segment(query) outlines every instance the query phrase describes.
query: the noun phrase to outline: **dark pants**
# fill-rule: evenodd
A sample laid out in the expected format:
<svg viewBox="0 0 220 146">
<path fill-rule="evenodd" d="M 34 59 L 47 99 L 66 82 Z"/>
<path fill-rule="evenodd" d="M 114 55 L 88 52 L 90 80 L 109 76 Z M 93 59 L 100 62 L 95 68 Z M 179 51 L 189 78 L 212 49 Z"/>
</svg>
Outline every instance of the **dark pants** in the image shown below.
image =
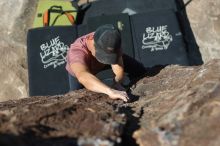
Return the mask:
<svg viewBox="0 0 220 146">
<path fill-rule="evenodd" d="M 83 85 L 78 82 L 77 78 L 76 78 L 73 76 L 69 74 L 69 81 L 70 91 L 81 89 L 83 88 Z"/>
<path fill-rule="evenodd" d="M 146 73 L 146 70 L 143 65 L 131 57 L 130 57 L 127 55 L 123 55 L 123 56 L 124 70 L 130 80 L 133 80 L 138 78 L 142 76 Z M 69 78 L 70 90 L 71 91 L 79 89 L 82 89 L 83 87 L 84 86 L 80 84 L 76 78 L 69 74 Z M 108 66 L 103 69 L 103 70 L 108 69 L 112 68 L 111 67 L 109 64 Z"/>
</svg>

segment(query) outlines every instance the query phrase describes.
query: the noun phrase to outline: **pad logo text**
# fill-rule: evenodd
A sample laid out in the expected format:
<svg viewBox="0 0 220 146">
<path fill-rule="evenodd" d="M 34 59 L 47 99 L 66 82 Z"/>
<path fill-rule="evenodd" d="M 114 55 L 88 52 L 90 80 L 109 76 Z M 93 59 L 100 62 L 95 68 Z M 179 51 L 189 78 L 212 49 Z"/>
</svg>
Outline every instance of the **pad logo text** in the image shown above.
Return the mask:
<svg viewBox="0 0 220 146">
<path fill-rule="evenodd" d="M 166 50 L 167 50 L 170 44 L 173 40 L 173 38 L 170 34 L 167 29 L 167 25 L 163 25 L 165 26 L 152 27 L 148 27 L 146 28 L 144 33 L 143 34 L 142 45 L 142 49 L 150 49 L 151 52 L 155 51 Z"/>
<path fill-rule="evenodd" d="M 65 63 L 66 61 L 66 53 L 68 49 L 69 49 L 67 45 L 66 45 L 61 41 L 59 36 L 57 36 L 49 41 L 44 43 L 40 45 L 41 52 L 40 53 L 41 60 L 44 65 L 44 68 L 48 68 L 49 66 L 53 66 L 53 68 L 55 68 Z"/>
</svg>

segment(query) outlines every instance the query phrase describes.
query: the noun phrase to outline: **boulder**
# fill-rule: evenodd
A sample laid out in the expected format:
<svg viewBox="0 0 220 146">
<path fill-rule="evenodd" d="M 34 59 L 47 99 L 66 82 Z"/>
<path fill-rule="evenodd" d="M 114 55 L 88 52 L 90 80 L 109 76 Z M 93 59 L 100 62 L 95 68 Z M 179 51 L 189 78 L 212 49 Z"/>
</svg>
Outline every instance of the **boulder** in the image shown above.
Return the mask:
<svg viewBox="0 0 220 146">
<path fill-rule="evenodd" d="M 105 95 L 94 93 L 84 90 L 80 90 L 63 96 L 41 97 L 36 97 L 18 100 L 16 101 L 10 101 L 0 104 L 0 145 L 9 146 L 13 145 L 22 146 L 27 146 L 31 145 L 36 146 L 40 145 L 45 146 L 49 145 L 58 146 L 78 145 L 79 146 L 111 146 L 118 145 L 122 141 L 121 137 L 126 120 L 125 115 L 116 111 L 115 110 L 113 105 L 117 105 Z"/>
<path fill-rule="evenodd" d="M 88 145 L 95 146 L 114 146 L 119 145 L 126 146 L 130 145 L 151 146 L 208 146 L 206 145 L 216 146 L 220 146 L 220 127 L 218 123 L 220 116 L 220 60 L 215 59 L 201 66 L 188 67 L 173 65 L 155 70 L 151 70 L 155 74 L 148 75 L 136 82 L 128 92 L 132 100 L 128 103 L 116 100 L 112 100 L 104 94 L 95 93 L 84 89 L 71 92 L 65 95 L 50 96 L 42 97 L 34 97 L 17 100 L 13 100 L 0 103 L 0 145 L 10 146 L 11 145 L 25 146 L 32 145 L 49 145 L 60 146 L 75 145 L 84 146 Z"/>
<path fill-rule="evenodd" d="M 210 60 L 215 58 L 219 59 L 220 57 L 220 6 L 220 1 L 212 0 L 204 1 L 206 0 L 193 0 L 186 8 L 188 18 L 197 42 L 199 46 L 201 54 L 202 54 L 203 61 L 206 62 Z"/>
<path fill-rule="evenodd" d="M 0 4 L 1 9 L 0 11 L 1 15 L 0 32 L 0 38 L 4 40 L 8 43 L 11 44 L 12 42 L 19 43 L 25 45 L 26 43 L 26 37 L 27 31 L 32 25 L 35 14 L 36 7 L 37 5 L 37 1 L 19 0 L 10 0 L 8 1 L 1 1 Z"/>
<path fill-rule="evenodd" d="M 195 145 L 204 146 L 210 145 L 215 146 L 220 145 L 219 135 L 220 131 L 220 127 L 217 121 L 219 120 L 220 116 L 220 60 L 212 60 L 204 65 L 196 67 L 191 67 L 169 66 L 164 69 L 156 76 L 149 78 L 145 78 L 139 81 L 133 88 L 133 94 L 140 97 L 138 101 L 132 105 L 138 112 L 141 108 L 144 111 L 140 118 L 140 128 L 132 134 L 140 146 L 197 146 Z"/>
<path fill-rule="evenodd" d="M 4 101 L 12 99 L 18 99 L 23 98 L 28 96 L 28 80 L 27 76 L 26 45 L 26 38 L 27 30 L 31 27 L 34 18 L 37 1 L 19 0 L 10 0 L 8 1 L 1 1 L 0 4 L 1 9 L 0 10 L 1 15 L 0 32 L 0 79 L 1 83 L 0 88 L 1 88 L 0 95 L 0 101 Z"/>
</svg>

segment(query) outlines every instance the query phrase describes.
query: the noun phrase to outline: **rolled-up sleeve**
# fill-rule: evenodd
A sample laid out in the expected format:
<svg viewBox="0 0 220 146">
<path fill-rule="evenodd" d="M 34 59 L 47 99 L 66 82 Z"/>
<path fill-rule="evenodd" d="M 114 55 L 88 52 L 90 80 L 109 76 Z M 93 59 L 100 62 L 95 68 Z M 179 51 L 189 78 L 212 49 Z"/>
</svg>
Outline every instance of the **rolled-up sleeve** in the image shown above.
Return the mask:
<svg viewBox="0 0 220 146">
<path fill-rule="evenodd" d="M 83 47 L 76 42 L 70 46 L 70 48 L 67 53 L 66 59 L 67 63 L 66 65 L 66 69 L 71 75 L 75 76 L 74 71 L 75 70 L 71 68 L 71 64 L 78 63 L 80 63 L 86 65 L 87 63 L 87 58 L 88 60 L 87 54 L 86 52 L 82 50 L 83 49 L 79 47 Z"/>
<path fill-rule="evenodd" d="M 70 49 L 67 54 L 67 63 L 70 65 L 76 63 L 86 64 L 86 53 L 81 50 L 77 49 Z"/>
</svg>

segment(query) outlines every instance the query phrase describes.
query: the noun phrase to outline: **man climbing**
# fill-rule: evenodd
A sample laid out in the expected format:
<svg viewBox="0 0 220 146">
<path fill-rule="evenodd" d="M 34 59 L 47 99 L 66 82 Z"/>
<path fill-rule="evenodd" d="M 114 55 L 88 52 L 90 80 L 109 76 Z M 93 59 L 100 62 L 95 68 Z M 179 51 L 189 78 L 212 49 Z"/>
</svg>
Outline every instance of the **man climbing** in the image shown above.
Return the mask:
<svg viewBox="0 0 220 146">
<path fill-rule="evenodd" d="M 114 26 L 110 24 L 105 24 L 107 25 L 100 26 L 96 31 L 83 36 L 77 39 L 71 46 L 67 53 L 67 63 L 66 68 L 70 75 L 70 90 L 74 90 L 82 88 L 82 85 L 89 90 L 96 92 L 101 93 L 107 94 L 110 98 L 115 99 L 121 99 L 126 102 L 130 99 L 121 84 L 124 76 L 124 64 L 123 60 L 129 57 L 125 57 L 122 55 L 121 44 L 121 38 L 119 30 L 114 27 Z M 104 69 L 107 65 L 111 65 L 112 70 L 115 75 L 114 80 L 114 86 L 110 87 L 105 84 L 94 75 Z"/>
</svg>

